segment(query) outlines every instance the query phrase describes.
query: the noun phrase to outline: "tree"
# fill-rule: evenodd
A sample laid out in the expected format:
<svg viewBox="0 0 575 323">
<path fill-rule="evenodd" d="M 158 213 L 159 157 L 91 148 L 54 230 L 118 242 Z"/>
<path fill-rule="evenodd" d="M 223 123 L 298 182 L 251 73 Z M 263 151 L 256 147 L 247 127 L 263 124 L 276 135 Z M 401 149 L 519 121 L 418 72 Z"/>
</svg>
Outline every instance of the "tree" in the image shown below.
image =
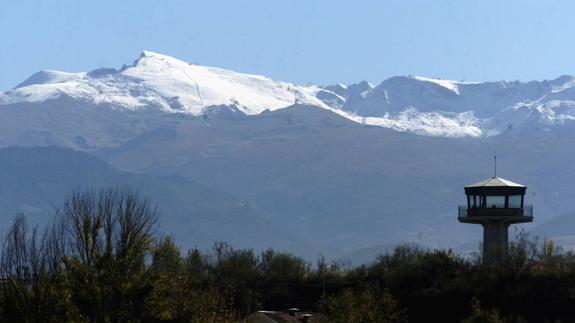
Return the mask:
<svg viewBox="0 0 575 323">
<path fill-rule="evenodd" d="M 3 281 L 1 292 L 1 317 L 0 322 L 28 321 L 33 322 L 66 322 L 72 320 L 78 323 L 81 319 L 70 299 L 70 291 L 63 276 L 54 262 L 54 237 L 48 229 L 41 238 L 36 228 L 30 231 L 23 216 L 18 216 L 10 228 L 2 245 L 2 250 L 0 258 L 0 271 Z"/>
<path fill-rule="evenodd" d="M 407 316 L 406 311 L 392 295 L 386 291 L 378 291 L 371 288 L 367 288 L 360 291 L 354 291 L 351 289 L 345 289 L 336 295 L 329 298 L 327 302 L 328 313 L 327 317 L 329 322 L 342 323 L 392 323 L 407 322 Z"/>
<path fill-rule="evenodd" d="M 104 189 L 99 191 L 90 190 L 73 192 L 66 202 L 55 226 L 56 235 L 62 237 L 62 241 L 59 245 L 59 257 L 62 261 L 64 274 L 73 286 L 72 298 L 81 314 L 95 322 L 128 320 L 140 316 L 146 292 L 149 287 L 145 262 L 152 249 L 157 218 L 156 208 L 152 207 L 149 200 L 140 198 L 136 192 L 126 189 Z"/>
<path fill-rule="evenodd" d="M 258 308 L 261 303 L 256 289 L 259 281 L 259 273 L 257 269 L 258 260 L 253 250 L 245 249 L 235 250 L 227 244 L 218 242 L 214 245 L 211 263 L 211 271 L 210 282 L 216 286 L 219 290 L 228 295 L 232 296 L 235 306 L 242 315 L 249 314 Z"/>
<path fill-rule="evenodd" d="M 309 266 L 305 261 L 290 254 L 277 252 L 269 249 L 261 253 L 258 267 L 261 277 L 260 281 L 261 289 L 264 294 L 262 298 L 269 300 L 264 304 L 265 308 L 274 309 L 281 309 L 287 306 L 300 306 L 296 303 L 301 300 L 303 292 L 301 288 L 309 272 Z"/>
<path fill-rule="evenodd" d="M 499 314 L 499 311 L 495 309 L 490 310 L 486 310 L 481 307 L 480 302 L 477 298 L 473 298 L 471 304 L 471 315 L 465 319 L 460 322 L 463 323 L 505 323 L 505 320 L 502 319 Z"/>
<path fill-rule="evenodd" d="M 168 320 L 174 320 L 180 316 L 183 290 L 187 286 L 181 286 L 184 284 L 183 277 L 183 267 L 179 249 L 174 243 L 172 239 L 168 237 L 160 241 L 152 254 L 152 262 L 149 270 L 153 283 L 152 288 L 146 299 L 144 308 L 146 316 L 151 319 L 163 321 Z"/>
</svg>

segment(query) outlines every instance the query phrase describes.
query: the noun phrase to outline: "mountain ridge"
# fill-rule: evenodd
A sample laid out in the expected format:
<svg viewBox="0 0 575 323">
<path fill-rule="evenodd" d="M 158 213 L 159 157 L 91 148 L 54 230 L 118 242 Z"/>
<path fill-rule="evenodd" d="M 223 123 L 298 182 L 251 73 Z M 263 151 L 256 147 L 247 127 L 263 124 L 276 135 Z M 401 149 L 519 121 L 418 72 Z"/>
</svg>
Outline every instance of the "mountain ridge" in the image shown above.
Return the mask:
<svg viewBox="0 0 575 323">
<path fill-rule="evenodd" d="M 219 68 L 190 64 L 170 56 L 150 51 L 144 51 L 133 64 L 119 69 L 103 68 L 87 72 L 73 73 L 45 70 L 34 74 L 11 90 L 0 93 L 0 109 L 6 110 L 14 105 L 23 104 L 36 105 L 55 104 L 64 99 L 75 101 L 83 106 L 106 107 L 123 111 L 157 111 L 161 113 L 182 114 L 201 117 L 213 106 L 232 108 L 248 116 L 300 104 L 318 106 L 358 123 L 429 136 L 482 138 L 506 133 L 512 128 L 528 131 L 557 131 L 564 133 L 562 127 L 571 126 L 575 116 L 575 82 L 573 76 L 563 75 L 553 80 L 523 82 L 513 81 L 477 82 L 457 81 L 417 76 L 394 76 L 375 86 L 365 81 L 347 85 L 340 84 L 324 86 L 312 85 L 300 85 L 274 80 L 261 75 L 245 74 Z"/>
<path fill-rule="evenodd" d="M 186 238 L 182 223 L 195 223 L 190 242 L 221 238 L 242 245 L 269 246 L 292 250 L 307 246 L 308 253 L 350 254 L 372 246 L 410 242 L 431 247 L 462 247 L 480 238 L 480 228 L 463 227 L 457 224 L 454 207 L 463 198 L 462 186 L 490 175 L 488 163 L 495 150 L 506 178 L 515 179 L 529 187 L 529 200 L 537 207 L 536 221 L 545 221 L 572 209 L 568 199 L 575 174 L 565 166 L 575 157 L 572 142 L 575 132 L 572 126 L 575 96 L 572 77 L 564 76 L 552 81 L 534 82 L 449 82 L 410 76 L 393 77 L 376 85 L 365 82 L 347 85 L 305 87 L 219 69 L 194 66 L 178 60 L 147 54 L 131 65 L 118 69 L 101 69 L 75 74 L 46 71 L 34 76 L 17 89 L 0 94 L 0 147 L 19 146 L 60 146 L 95 155 L 121 172 L 161 179 L 142 182 L 141 189 L 156 194 L 171 216 L 169 229 Z M 25 175 L 38 167 L 30 165 L 17 180 L 27 183 Z M 193 81 L 182 71 L 199 72 Z M 99 185 L 99 178 L 86 177 L 91 185 Z M 10 183 L 1 181 L 7 193 L 11 191 Z M 47 182 L 58 182 L 58 177 L 48 177 Z M 280 231 L 287 232 L 281 237 L 271 239 Z M 171 175 L 190 181 L 171 180 Z M 28 100 L 26 95 L 37 96 L 38 100 Z M 75 188 L 63 185 L 59 191 Z M 112 171 L 107 178 L 116 177 Z"/>
</svg>

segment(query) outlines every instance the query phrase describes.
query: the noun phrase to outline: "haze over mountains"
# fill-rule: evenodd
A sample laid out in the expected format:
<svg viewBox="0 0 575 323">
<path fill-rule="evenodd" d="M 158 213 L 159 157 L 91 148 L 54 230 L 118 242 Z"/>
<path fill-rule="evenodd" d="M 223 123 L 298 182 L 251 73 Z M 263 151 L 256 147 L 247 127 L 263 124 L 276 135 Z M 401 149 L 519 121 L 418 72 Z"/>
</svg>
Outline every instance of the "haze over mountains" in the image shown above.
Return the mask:
<svg viewBox="0 0 575 323">
<path fill-rule="evenodd" d="M 311 258 L 318 255 L 350 257 L 405 241 L 432 247 L 453 247 L 463 251 L 476 249 L 481 229 L 456 223 L 456 205 L 463 201 L 463 186 L 492 175 L 491 157 L 496 150 L 500 164 L 500 176 L 528 185 L 528 202 L 535 204 L 535 223 L 524 228 L 542 227 L 537 233 L 551 237 L 560 235 L 562 243 L 569 245 L 575 230 L 561 228 L 561 217 L 575 209 L 570 202 L 574 182 L 575 78 L 566 75 L 550 81 L 474 83 L 405 76 L 392 77 L 375 86 L 366 82 L 349 85 L 297 85 L 211 67 L 195 66 L 165 55 L 145 51 L 131 66 L 80 73 L 39 71 L 12 90 L 0 94 L 0 169 L 0 209 L 4 223 L 16 212 L 28 213 L 40 224 L 72 188 L 128 184 L 157 200 L 162 214 L 162 231 L 175 236 L 181 245 L 207 247 L 216 240 L 228 241 L 237 247 L 272 247 L 293 251 Z"/>
</svg>

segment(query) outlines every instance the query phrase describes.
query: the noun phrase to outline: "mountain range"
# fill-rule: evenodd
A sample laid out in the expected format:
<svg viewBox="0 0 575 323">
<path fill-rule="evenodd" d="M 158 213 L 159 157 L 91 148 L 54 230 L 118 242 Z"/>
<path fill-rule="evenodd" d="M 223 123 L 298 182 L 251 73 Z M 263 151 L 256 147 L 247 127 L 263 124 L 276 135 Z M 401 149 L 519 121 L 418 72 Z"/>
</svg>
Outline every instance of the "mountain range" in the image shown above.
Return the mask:
<svg viewBox="0 0 575 323">
<path fill-rule="evenodd" d="M 271 247 L 291 251 L 311 259 L 321 253 L 335 258 L 376 253 L 398 243 L 414 243 L 429 247 L 450 247 L 465 252 L 477 249 L 481 228 L 457 223 L 455 206 L 463 201 L 463 186 L 492 175 L 492 155 L 497 152 L 501 176 L 528 185 L 528 202 L 535 205 L 535 223 L 519 226 L 545 237 L 559 237 L 564 246 L 570 246 L 575 230 L 563 226 L 575 209 L 569 202 L 575 173 L 571 166 L 575 153 L 575 78 L 566 75 L 550 81 L 512 82 L 463 82 L 412 76 L 392 77 L 375 86 L 367 82 L 347 85 L 297 85 L 260 76 L 195 65 L 158 53 L 146 51 L 131 65 L 82 73 L 70 73 L 47 70 L 36 73 L 11 90 L 0 93 L 0 210 L 4 226 L 14 213 L 28 213 L 34 223 L 45 223 L 72 188 L 130 185 L 154 199 L 160 208 L 162 233 L 173 235 L 186 248 L 194 246 L 206 248 L 216 240 L 227 241 L 236 246 L 260 249 Z"/>
</svg>

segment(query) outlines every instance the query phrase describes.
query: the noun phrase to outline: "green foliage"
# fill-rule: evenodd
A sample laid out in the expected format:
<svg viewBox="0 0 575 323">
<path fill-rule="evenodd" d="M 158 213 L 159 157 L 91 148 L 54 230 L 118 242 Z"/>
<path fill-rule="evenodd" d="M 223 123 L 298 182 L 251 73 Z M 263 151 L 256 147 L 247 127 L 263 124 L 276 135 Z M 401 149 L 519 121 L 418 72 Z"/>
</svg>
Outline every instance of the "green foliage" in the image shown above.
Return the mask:
<svg viewBox="0 0 575 323">
<path fill-rule="evenodd" d="M 482 308 L 478 299 L 474 298 L 471 303 L 471 315 L 467 318 L 461 321 L 461 323 L 506 323 L 500 316 L 499 311 L 495 309 L 491 310 L 486 310 Z"/>
<path fill-rule="evenodd" d="M 150 288 L 144 261 L 152 249 L 154 225 L 156 221 L 156 213 L 147 200 L 140 199 L 135 192 L 127 190 L 103 190 L 98 192 L 91 191 L 74 192 L 66 202 L 58 220 L 56 236 L 64 242 L 60 250 L 61 268 L 72 285 L 71 296 L 81 315 L 94 322 L 125 321 L 137 317 L 141 311 L 146 292 Z"/>
<path fill-rule="evenodd" d="M 372 265 L 346 269 L 321 257 L 315 266 L 291 254 L 269 250 L 257 253 L 249 249 L 236 249 L 219 241 L 210 251 L 190 250 L 183 254 L 172 238 L 157 238 L 156 233 L 156 213 L 149 201 L 128 190 L 76 191 L 69 197 L 54 223 L 43 231 L 28 228 L 24 217 L 18 216 L 5 235 L 0 252 L 0 322 L 237 322 L 258 310 L 281 310 L 296 307 L 309 311 L 320 311 L 327 322 L 406 322 L 408 317 L 411 322 L 569 322 L 575 315 L 575 254 L 559 249 L 550 241 L 531 240 L 524 232 L 510 245 L 509 252 L 495 263 L 484 264 L 477 260 L 464 258 L 448 250 L 424 250 L 402 245 L 390 253 L 380 256 Z"/>
<path fill-rule="evenodd" d="M 448 294 L 452 295 L 460 292 L 460 288 L 467 288 L 467 280 L 469 276 L 470 268 L 469 262 L 450 251 L 434 251 L 430 252 L 406 246 L 399 246 L 392 254 L 382 255 L 369 271 L 369 279 L 377 281 L 379 285 L 386 286 L 400 295 L 437 296 Z"/>
<path fill-rule="evenodd" d="M 174 320 L 178 317 L 181 304 L 180 303 L 183 268 L 183 263 L 180 255 L 180 251 L 171 238 L 162 239 L 153 251 L 151 264 L 148 273 L 153 283 L 151 289 L 147 295 L 144 307 L 145 317 L 151 320 L 164 321 L 170 321 Z"/>
<path fill-rule="evenodd" d="M 328 321 L 336 323 L 396 323 L 407 322 L 407 313 L 405 309 L 401 307 L 398 301 L 390 294 L 386 291 L 381 292 L 368 288 L 360 291 L 354 291 L 350 289 L 346 289 L 336 295 L 329 298 L 327 302 L 328 314 Z"/>
<path fill-rule="evenodd" d="M 296 306 L 300 299 L 300 295 L 305 291 L 299 290 L 304 284 L 310 272 L 309 265 L 301 259 L 289 254 L 276 252 L 272 250 L 266 250 L 261 255 L 258 268 L 260 278 L 258 280 L 262 290 L 266 291 L 265 297 L 262 297 L 265 307 L 278 309 L 289 304 Z M 273 302 L 268 301 L 273 299 Z"/>
</svg>

